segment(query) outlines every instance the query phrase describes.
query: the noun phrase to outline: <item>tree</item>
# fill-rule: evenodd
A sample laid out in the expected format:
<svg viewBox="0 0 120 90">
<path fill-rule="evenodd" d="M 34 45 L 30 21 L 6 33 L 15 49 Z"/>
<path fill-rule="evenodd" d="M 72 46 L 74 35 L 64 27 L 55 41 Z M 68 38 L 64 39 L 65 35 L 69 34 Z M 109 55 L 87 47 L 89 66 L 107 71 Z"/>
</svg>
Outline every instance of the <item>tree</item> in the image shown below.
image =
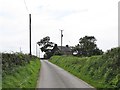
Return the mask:
<svg viewBox="0 0 120 90">
<path fill-rule="evenodd" d="M 51 37 L 47 36 L 45 37 L 38 42 L 36 43 L 40 46 L 42 47 L 40 48 L 42 52 L 45 52 L 46 59 L 47 58 L 51 57 L 51 50 L 53 49 L 51 49 L 54 45 L 54 43 L 52 42 L 50 42 L 50 38 Z"/>
<path fill-rule="evenodd" d="M 86 36 L 84 37 L 79 39 L 79 44 L 76 46 L 75 46 L 74 50 L 78 52 L 78 54 L 76 55 L 82 56 L 86 56 L 99 55 L 103 53 L 101 49 L 100 51 L 95 42 L 97 41 L 95 37 L 93 36 Z"/>
<path fill-rule="evenodd" d="M 40 46 L 45 45 L 49 43 L 50 39 L 50 38 L 51 37 L 47 36 L 45 37 L 38 42 L 36 43 Z"/>
</svg>

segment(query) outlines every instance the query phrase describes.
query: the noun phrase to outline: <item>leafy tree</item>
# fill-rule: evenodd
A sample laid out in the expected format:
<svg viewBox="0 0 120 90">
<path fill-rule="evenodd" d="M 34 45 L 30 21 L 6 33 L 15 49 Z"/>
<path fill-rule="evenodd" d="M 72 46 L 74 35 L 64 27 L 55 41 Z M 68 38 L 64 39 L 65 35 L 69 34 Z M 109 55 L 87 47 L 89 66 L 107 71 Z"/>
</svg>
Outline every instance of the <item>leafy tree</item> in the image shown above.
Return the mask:
<svg viewBox="0 0 120 90">
<path fill-rule="evenodd" d="M 42 52 L 45 52 L 45 55 L 43 55 L 47 58 L 51 57 L 52 53 L 51 55 L 51 48 L 53 47 L 54 43 L 52 42 L 50 42 L 50 38 L 51 37 L 47 36 L 45 37 L 38 42 L 36 43 L 40 46 L 42 47 L 40 48 Z"/>
<path fill-rule="evenodd" d="M 97 41 L 95 37 L 93 36 L 86 36 L 84 37 L 79 39 L 79 44 L 76 46 L 75 47 L 73 50 L 78 52 L 78 54 L 76 55 L 81 56 L 86 56 L 99 55 L 103 53 L 101 49 L 100 51 L 95 42 Z"/>
</svg>

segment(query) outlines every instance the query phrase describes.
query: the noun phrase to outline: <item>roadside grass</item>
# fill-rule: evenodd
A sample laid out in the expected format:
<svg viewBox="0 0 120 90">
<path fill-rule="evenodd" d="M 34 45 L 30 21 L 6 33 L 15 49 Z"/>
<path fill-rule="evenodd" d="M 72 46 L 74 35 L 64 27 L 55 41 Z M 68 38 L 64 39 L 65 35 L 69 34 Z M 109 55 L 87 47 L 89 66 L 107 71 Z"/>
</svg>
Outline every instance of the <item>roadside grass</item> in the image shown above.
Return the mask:
<svg viewBox="0 0 120 90">
<path fill-rule="evenodd" d="M 119 60 L 120 62 L 118 55 L 118 50 L 120 54 L 120 48 L 114 49 L 112 49 L 108 51 L 108 52 L 103 55 L 98 56 L 86 57 L 81 57 L 83 58 L 72 56 L 54 56 L 50 58 L 50 62 L 51 62 L 61 67 L 67 71 L 71 73 L 81 79 L 85 81 L 94 87 L 100 89 L 102 88 L 102 90 L 109 88 L 113 88 L 112 89 L 116 88 L 120 88 L 120 69 Z"/>
<path fill-rule="evenodd" d="M 6 74 L 2 79 L 2 87 L 3 89 L 8 88 L 36 88 L 38 76 L 39 74 L 41 64 L 40 66 L 40 60 L 38 59 L 34 59 L 32 60 L 28 63 L 28 64 L 16 67 L 15 71 L 13 72 L 15 73 Z"/>
<path fill-rule="evenodd" d="M 2 75 L 0 73 L 0 90 L 2 89 Z"/>
</svg>

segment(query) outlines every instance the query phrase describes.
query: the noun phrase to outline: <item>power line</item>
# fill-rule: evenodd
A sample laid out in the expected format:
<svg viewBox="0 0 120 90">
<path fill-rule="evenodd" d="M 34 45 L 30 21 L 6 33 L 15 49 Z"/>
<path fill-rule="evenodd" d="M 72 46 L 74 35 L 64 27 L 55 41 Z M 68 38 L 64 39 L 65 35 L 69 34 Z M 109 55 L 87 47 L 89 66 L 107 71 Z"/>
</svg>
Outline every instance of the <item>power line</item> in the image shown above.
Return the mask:
<svg viewBox="0 0 120 90">
<path fill-rule="evenodd" d="M 29 50 L 30 50 L 29 55 L 32 55 L 31 50 L 31 14 L 29 14 Z M 24 2 L 27 12 L 29 13 L 29 11 L 25 0 L 24 1 Z"/>
<path fill-rule="evenodd" d="M 29 9 L 28 8 L 25 0 L 24 1 L 24 3 L 27 11 L 29 14 Z"/>
</svg>

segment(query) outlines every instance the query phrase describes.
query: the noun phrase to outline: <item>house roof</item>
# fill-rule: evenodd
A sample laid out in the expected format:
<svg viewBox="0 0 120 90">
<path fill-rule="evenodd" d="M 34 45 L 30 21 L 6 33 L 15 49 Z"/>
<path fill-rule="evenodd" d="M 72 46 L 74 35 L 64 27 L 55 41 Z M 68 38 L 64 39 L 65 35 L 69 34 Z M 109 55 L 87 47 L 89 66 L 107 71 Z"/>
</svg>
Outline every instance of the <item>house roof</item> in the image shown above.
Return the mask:
<svg viewBox="0 0 120 90">
<path fill-rule="evenodd" d="M 67 52 L 71 52 L 71 48 L 70 47 L 62 46 L 62 51 Z M 61 46 L 58 46 L 58 49 L 61 50 Z"/>
</svg>

